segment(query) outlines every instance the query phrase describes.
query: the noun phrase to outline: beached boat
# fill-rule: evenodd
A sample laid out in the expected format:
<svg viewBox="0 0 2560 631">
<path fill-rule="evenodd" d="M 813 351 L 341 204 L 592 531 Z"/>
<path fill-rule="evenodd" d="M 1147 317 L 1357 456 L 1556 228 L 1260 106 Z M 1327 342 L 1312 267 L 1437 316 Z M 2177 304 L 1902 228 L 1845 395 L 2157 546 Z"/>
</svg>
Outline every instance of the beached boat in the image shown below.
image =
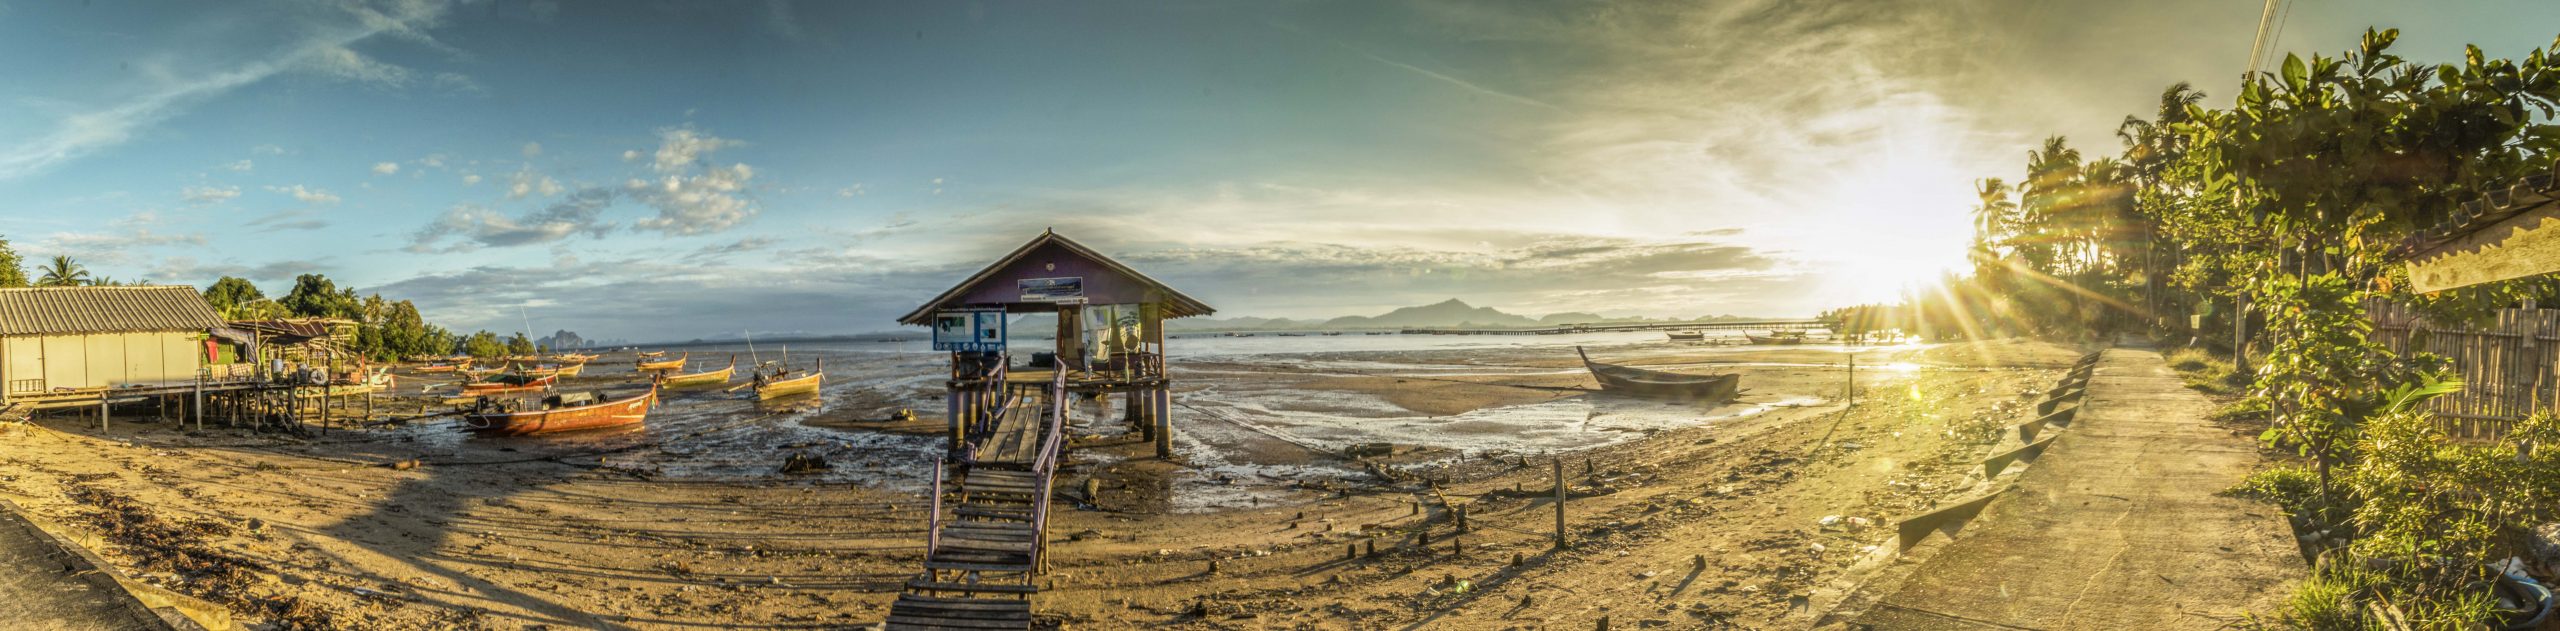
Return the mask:
<svg viewBox="0 0 2560 631">
<path fill-rule="evenodd" d="M 656 400 L 657 390 L 653 388 L 640 394 L 621 399 L 607 400 L 601 394 L 589 392 L 557 394 L 541 398 L 538 402 L 488 398 L 480 399 L 473 411 L 464 415 L 465 426 L 471 431 L 485 435 L 513 436 L 630 426 L 642 423 Z M 536 409 L 516 409 L 519 404 Z"/>
<path fill-rule="evenodd" d="M 794 371 L 778 366 L 770 376 L 758 371 L 750 385 L 755 389 L 758 399 L 768 399 L 797 394 L 813 394 L 819 392 L 824 376 L 822 359 L 814 370 Z"/>
<path fill-rule="evenodd" d="M 1806 341 L 1806 336 L 1803 332 L 1795 331 L 1772 331 L 1769 335 L 1765 336 L 1749 334 L 1745 334 L 1752 344 L 1777 345 L 1788 345 L 1801 344 Z"/>
<path fill-rule="evenodd" d="M 517 374 L 496 374 L 485 379 L 462 385 L 462 393 L 467 396 L 481 396 L 495 394 L 544 391 L 549 390 L 558 379 L 556 375 L 535 377 Z"/>
<path fill-rule="evenodd" d="M 643 360 L 636 362 L 636 370 L 641 371 L 669 371 L 682 369 L 689 358 L 689 352 L 687 354 L 676 359 L 659 361 L 651 361 Z"/>
<path fill-rule="evenodd" d="M 558 354 L 553 356 L 554 361 L 566 364 L 582 364 L 598 358 L 598 355 L 586 354 Z"/>
<path fill-rule="evenodd" d="M 687 374 L 669 374 L 660 381 L 665 387 L 693 387 L 723 385 L 729 382 L 733 376 L 735 365 L 735 359 L 732 355 L 728 366 L 720 369 Z"/>
<path fill-rule="evenodd" d="M 1666 372 L 1601 363 L 1591 360 L 1581 347 L 1575 347 L 1586 366 L 1605 391 L 1643 396 L 1707 402 L 1727 402 L 1737 395 L 1740 375 L 1736 373 L 1701 375 Z"/>
<path fill-rule="evenodd" d="M 644 360 L 662 358 L 667 353 L 663 351 L 637 352 L 636 357 Z"/>
<path fill-rule="evenodd" d="M 1674 331 L 1666 332 L 1670 341 L 1703 341 L 1705 337 L 1703 331 Z"/>
<path fill-rule="evenodd" d="M 452 373 L 469 368 L 470 362 L 465 361 L 457 363 L 438 363 L 415 367 L 414 372 L 425 373 Z"/>
<path fill-rule="evenodd" d="M 574 377 L 581 374 L 585 364 L 577 364 L 538 366 L 527 367 L 523 366 L 514 367 L 510 372 L 534 377 L 551 376 L 556 375 L 562 377 Z"/>
</svg>

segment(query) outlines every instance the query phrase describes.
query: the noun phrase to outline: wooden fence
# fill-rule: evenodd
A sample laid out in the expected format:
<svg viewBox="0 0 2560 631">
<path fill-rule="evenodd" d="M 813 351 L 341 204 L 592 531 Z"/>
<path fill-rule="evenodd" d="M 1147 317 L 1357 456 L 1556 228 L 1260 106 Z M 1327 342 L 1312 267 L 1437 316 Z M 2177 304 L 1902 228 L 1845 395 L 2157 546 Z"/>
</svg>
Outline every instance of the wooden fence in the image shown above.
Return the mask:
<svg viewBox="0 0 2560 631">
<path fill-rule="evenodd" d="M 2420 352 L 2436 354 L 2452 360 L 2454 372 L 2467 384 L 2463 391 L 2434 399 L 2428 406 L 2450 434 L 2468 438 L 2492 438 L 2503 435 L 2518 421 L 2555 403 L 2553 368 L 2560 360 L 2560 309 L 2501 309 L 2492 325 L 2472 327 L 2439 327 L 2424 320 L 2405 306 L 2375 300 L 2366 305 L 2368 317 L 2375 325 L 2374 339 L 2399 355 Z"/>
</svg>

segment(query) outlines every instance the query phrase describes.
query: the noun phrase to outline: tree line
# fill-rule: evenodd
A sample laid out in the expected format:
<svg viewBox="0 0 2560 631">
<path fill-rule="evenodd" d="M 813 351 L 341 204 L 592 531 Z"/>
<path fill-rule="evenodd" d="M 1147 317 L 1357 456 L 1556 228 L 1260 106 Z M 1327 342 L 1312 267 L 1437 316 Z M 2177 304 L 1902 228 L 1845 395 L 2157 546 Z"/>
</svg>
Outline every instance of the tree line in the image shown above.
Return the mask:
<svg viewBox="0 0 2560 631">
<path fill-rule="evenodd" d="M 2532 277 L 2428 294 L 2412 293 L 2403 262 L 2422 231 L 2468 220 L 2462 208 L 2559 160 L 2560 41 L 2516 59 L 2492 59 L 2472 45 L 2457 63 L 2419 63 L 2392 53 L 2396 30 L 2368 30 L 2356 47 L 2337 55 L 2287 56 L 2275 72 L 2248 75 L 2225 107 L 2207 106 L 2205 93 L 2184 82 L 2167 87 L 2150 117 L 2128 116 L 2117 127 L 2115 153 L 2092 155 L 2057 136 L 2028 151 L 2020 178 L 1978 180 L 1970 271 L 1898 304 L 1851 306 L 1824 314 L 1844 332 L 1896 329 L 1946 341 L 2016 335 L 2087 339 L 2144 331 L 2220 350 L 2242 367 L 2231 377 L 2247 394 L 2227 415 L 2264 418 L 2263 441 L 2299 459 L 2255 478 L 2246 490 L 2278 501 L 2297 517 L 2322 552 L 2318 569 L 2281 618 L 2305 628 L 2363 628 L 2372 621 L 2358 603 L 2389 603 L 2413 628 L 2466 627 L 2489 621 L 2487 561 L 2502 558 L 2519 530 L 2560 517 L 2560 456 L 2534 453 L 2530 445 L 2560 443 L 2560 423 L 2546 413 L 2524 420 L 2494 444 L 2454 444 L 2422 409 L 2425 398 L 2459 390 L 2442 357 L 2394 354 L 2372 339 L 2365 305 L 2377 300 L 2407 304 L 2441 323 L 2476 322 L 2502 308 L 2560 297 L 2560 283 Z"/>
<path fill-rule="evenodd" d="M 346 343 L 348 349 L 377 361 L 465 354 L 482 358 L 539 353 L 541 349 L 521 331 L 506 338 L 482 329 L 465 337 L 428 322 L 409 300 L 386 300 L 378 294 L 360 296 L 354 288 L 340 288 L 323 274 L 298 275 L 292 288 L 282 297 L 270 298 L 249 280 L 225 275 L 201 291 L 203 298 L 224 319 L 234 321 L 297 318 L 333 318 L 353 321 L 357 325 L 355 337 Z M 39 267 L 31 280 L 21 256 L 0 236 L 0 288 L 147 285 L 150 281 L 125 282 L 92 274 L 72 257 L 57 255 Z"/>
</svg>

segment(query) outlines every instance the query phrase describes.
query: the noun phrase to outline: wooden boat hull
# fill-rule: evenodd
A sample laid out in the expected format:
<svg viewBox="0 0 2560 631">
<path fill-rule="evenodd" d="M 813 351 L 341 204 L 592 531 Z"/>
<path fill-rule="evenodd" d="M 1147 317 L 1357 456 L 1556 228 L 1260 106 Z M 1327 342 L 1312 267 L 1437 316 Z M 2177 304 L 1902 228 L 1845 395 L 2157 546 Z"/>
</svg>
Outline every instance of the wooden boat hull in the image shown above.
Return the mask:
<svg viewBox="0 0 2560 631">
<path fill-rule="evenodd" d="M 820 372 L 801 377 L 759 384 L 755 389 L 760 400 L 799 394 L 813 394 L 818 392 L 822 384 L 824 373 Z"/>
<path fill-rule="evenodd" d="M 553 376 L 572 377 L 581 375 L 585 364 L 573 364 L 569 365 L 545 368 L 529 368 L 516 371 L 520 374 L 535 377 Z"/>
<path fill-rule="evenodd" d="M 1753 344 L 1764 345 L 1795 345 L 1804 343 L 1806 338 L 1799 336 L 1764 336 L 1745 334 L 1746 338 Z"/>
<path fill-rule="evenodd" d="M 465 427 L 476 434 L 494 436 L 516 436 L 623 427 L 642 424 L 657 395 L 655 389 L 635 397 L 576 407 L 518 412 L 469 414 L 464 417 Z"/>
<path fill-rule="evenodd" d="M 462 388 L 461 392 L 467 396 L 547 391 L 557 380 L 556 376 L 544 376 L 538 378 L 505 380 L 466 384 Z"/>
<path fill-rule="evenodd" d="M 1589 359 L 1586 353 L 1577 347 L 1587 368 L 1605 391 L 1646 397 L 1717 403 L 1729 401 L 1738 395 L 1740 375 L 1736 373 L 1713 375 L 1695 375 L 1657 371 L 1600 363 Z"/>
<path fill-rule="evenodd" d="M 636 369 L 640 371 L 666 371 L 681 370 L 685 365 L 690 355 L 671 360 L 659 361 L 642 361 L 636 362 Z"/>
<path fill-rule="evenodd" d="M 449 364 L 443 364 L 441 365 L 429 365 L 416 367 L 414 371 L 420 373 L 452 373 L 463 369 L 466 366 Z"/>
<path fill-rule="evenodd" d="M 1671 341 L 1702 341 L 1705 337 L 1703 333 L 1693 332 L 1671 332 L 1666 334 Z"/>
<path fill-rule="evenodd" d="M 662 383 L 668 387 L 696 387 L 728 384 L 734 374 L 734 366 L 726 368 L 698 373 L 679 375 L 671 375 L 665 378 Z"/>
</svg>

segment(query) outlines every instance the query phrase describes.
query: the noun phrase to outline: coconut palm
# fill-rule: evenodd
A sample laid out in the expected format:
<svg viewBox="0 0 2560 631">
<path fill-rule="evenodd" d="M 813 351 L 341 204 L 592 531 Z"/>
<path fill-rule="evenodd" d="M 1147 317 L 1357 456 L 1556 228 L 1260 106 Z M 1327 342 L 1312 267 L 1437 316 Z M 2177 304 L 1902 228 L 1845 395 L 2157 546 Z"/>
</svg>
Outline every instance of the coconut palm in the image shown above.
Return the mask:
<svg viewBox="0 0 2560 631">
<path fill-rule="evenodd" d="M 70 257 L 56 254 L 46 265 L 40 267 L 41 276 L 35 285 L 45 287 L 65 287 L 82 285 L 90 280 L 90 273 Z"/>
</svg>

